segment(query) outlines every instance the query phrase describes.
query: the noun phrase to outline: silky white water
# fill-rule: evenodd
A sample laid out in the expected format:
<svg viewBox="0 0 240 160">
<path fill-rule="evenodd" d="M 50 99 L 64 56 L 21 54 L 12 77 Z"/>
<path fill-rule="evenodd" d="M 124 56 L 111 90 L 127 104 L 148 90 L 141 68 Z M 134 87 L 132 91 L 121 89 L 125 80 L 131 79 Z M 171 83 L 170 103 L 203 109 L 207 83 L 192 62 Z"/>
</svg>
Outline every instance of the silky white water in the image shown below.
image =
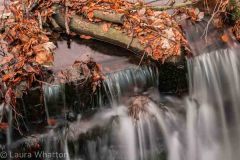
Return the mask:
<svg viewBox="0 0 240 160">
<path fill-rule="evenodd" d="M 173 97 L 167 97 L 159 94 L 156 88 L 158 84 L 158 70 L 155 68 L 148 67 L 111 75 L 105 80 L 105 92 L 109 93 L 110 107 L 101 107 L 93 114 L 84 118 L 79 114 L 74 122 L 69 123 L 64 121 L 56 127 L 54 127 L 47 132 L 36 137 L 12 142 L 11 130 L 8 130 L 7 142 L 9 146 L 19 146 L 19 144 L 36 141 L 40 141 L 43 145 L 43 150 L 47 153 L 60 152 L 66 155 L 63 159 L 90 160 L 239 160 L 240 154 L 240 63 L 240 56 L 237 49 L 228 48 L 203 54 L 187 60 L 189 85 L 189 95 L 181 99 Z M 65 97 L 64 89 L 57 86 L 53 89 L 45 87 L 46 96 L 45 101 L 50 98 L 46 95 L 61 97 Z M 11 116 L 9 120 L 11 123 Z"/>
<path fill-rule="evenodd" d="M 189 87 L 189 95 L 182 99 L 178 99 L 173 97 L 164 97 L 153 91 L 148 91 L 152 94 L 137 95 L 124 97 L 124 92 L 118 93 L 113 86 L 120 86 L 123 77 L 119 78 L 115 75 L 105 83 L 110 94 L 111 103 L 116 96 L 111 96 L 117 94 L 117 101 L 113 102 L 111 108 L 102 108 L 90 118 L 86 120 L 79 118 L 78 120 L 59 132 L 51 131 L 46 142 L 46 151 L 61 150 L 67 153 L 69 159 L 100 160 L 162 160 L 166 159 L 171 160 L 238 160 L 240 156 L 240 110 L 239 106 L 240 102 L 240 57 L 237 49 L 225 49 L 203 54 L 187 60 L 188 67 Z M 126 78 L 124 85 L 131 82 L 133 88 L 135 84 L 130 79 Z M 49 149 L 49 144 L 54 140 L 62 145 L 52 145 Z M 154 74 L 145 76 L 156 77 L 157 69 Z M 161 104 L 161 99 L 165 99 L 166 105 Z M 129 74 L 134 77 L 133 73 Z"/>
<path fill-rule="evenodd" d="M 231 49 L 227 49 L 225 50 L 215 51 L 211 53 L 201 55 L 190 60 L 188 60 L 189 82 L 190 88 L 190 95 L 184 101 L 186 113 L 184 123 L 181 131 L 177 130 L 169 137 L 165 137 L 167 142 L 175 138 L 175 134 L 179 135 L 178 140 L 181 143 L 167 143 L 168 147 L 168 160 L 175 160 L 235 160 L 239 159 L 240 144 L 239 142 L 240 138 L 239 107 L 240 103 L 239 94 L 240 90 L 239 85 L 240 81 L 239 76 L 240 70 L 239 55 L 237 50 Z"/>
</svg>

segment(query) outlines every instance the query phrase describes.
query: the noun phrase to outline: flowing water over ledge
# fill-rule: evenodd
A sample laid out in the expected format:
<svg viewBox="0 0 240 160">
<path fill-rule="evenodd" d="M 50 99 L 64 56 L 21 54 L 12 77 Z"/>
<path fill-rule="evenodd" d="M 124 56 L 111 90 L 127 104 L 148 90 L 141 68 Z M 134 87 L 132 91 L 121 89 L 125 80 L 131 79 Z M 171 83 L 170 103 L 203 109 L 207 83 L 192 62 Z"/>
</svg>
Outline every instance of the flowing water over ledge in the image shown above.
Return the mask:
<svg viewBox="0 0 240 160">
<path fill-rule="evenodd" d="M 90 136 L 90 140 L 84 139 L 79 140 L 81 129 L 84 125 L 80 121 L 76 122 L 75 127 L 69 126 L 70 130 L 67 134 L 69 139 L 73 139 L 72 145 L 74 149 L 67 149 L 73 157 L 92 160 L 103 159 L 107 159 L 112 160 L 116 159 L 131 160 L 162 159 L 162 154 L 166 151 L 168 160 L 237 160 L 239 156 L 240 141 L 239 110 L 240 99 L 238 98 L 240 90 L 239 82 L 240 64 L 239 52 L 235 49 L 228 48 L 200 55 L 192 59 L 188 59 L 189 82 L 190 90 L 189 96 L 182 100 L 177 100 L 173 98 L 167 98 L 170 102 L 168 107 L 161 105 L 161 95 L 157 100 L 154 92 L 155 99 L 148 94 L 142 96 L 147 98 L 146 102 L 142 102 L 136 95 L 134 98 L 137 102 L 133 101 L 128 103 L 121 101 L 112 102 L 111 108 L 100 111 L 87 122 L 89 126 L 83 130 L 86 132 L 96 125 L 102 127 L 111 125 L 106 129 L 106 133 L 96 138 Z M 129 78 L 117 74 L 105 81 L 109 88 L 116 88 L 114 91 L 120 91 L 115 93 L 110 89 L 108 98 L 116 101 L 119 97 L 123 97 L 120 86 L 124 86 L 131 83 L 131 81 L 125 81 Z M 147 74 L 147 77 L 151 77 L 154 81 L 154 74 Z M 119 84 L 121 78 L 125 79 L 123 85 Z M 107 119 L 98 119 L 100 115 Z M 123 74 L 127 76 L 132 74 Z"/>
<path fill-rule="evenodd" d="M 203 50 L 196 49 L 196 57 L 187 60 L 189 81 L 189 95 L 182 99 L 171 97 L 166 97 L 159 93 L 159 77 L 160 71 L 158 67 L 154 66 L 132 67 L 107 74 L 102 88 L 98 91 L 97 98 L 92 101 L 94 106 L 87 106 L 93 111 L 86 115 L 81 113 L 81 103 L 82 99 L 76 95 L 68 97 L 65 86 L 44 86 L 44 98 L 47 118 L 56 117 L 56 115 L 62 115 L 56 125 L 50 126 L 39 134 L 35 134 L 17 141 L 13 141 L 11 126 L 7 131 L 7 152 L 30 152 L 27 148 L 31 148 L 31 153 L 37 150 L 41 150 L 47 153 L 63 153 L 63 158 L 49 157 L 42 157 L 37 159 L 67 159 L 90 160 L 200 160 L 238 160 L 240 156 L 240 110 L 239 106 L 240 102 L 240 56 L 238 50 L 225 46 L 218 45 L 214 49 L 204 46 L 206 49 L 204 54 L 199 54 Z M 67 99 L 70 99 L 72 106 L 67 104 Z M 10 125 L 13 117 L 9 116 Z M 23 151 L 18 151 L 20 146 Z M 11 116 L 11 110 L 7 111 Z"/>
<path fill-rule="evenodd" d="M 24 143 L 36 141 L 41 143 L 46 153 L 58 152 L 65 153 L 65 159 L 104 160 L 200 160 L 239 160 L 240 136 L 239 116 L 240 111 L 239 107 L 240 99 L 238 98 L 240 90 L 239 82 L 240 70 L 240 56 L 237 50 L 230 48 L 200 55 L 192 59 L 188 59 L 190 94 L 182 100 L 171 97 L 164 97 L 158 94 L 159 91 L 152 89 L 158 85 L 156 77 L 158 72 L 149 68 L 140 70 L 139 75 L 132 71 L 123 76 L 119 73 L 110 76 L 105 83 L 106 89 L 109 93 L 107 97 L 110 101 L 110 106 L 106 107 L 103 106 L 94 113 L 89 116 L 78 115 L 76 120 L 72 123 L 66 122 L 59 123 L 58 127 L 52 129 L 34 139 L 25 139 Z M 137 90 L 143 86 L 147 88 L 144 92 Z M 136 88 L 130 95 L 130 88 Z M 128 86 L 124 90 L 124 86 Z"/>
<path fill-rule="evenodd" d="M 190 96 L 186 98 L 184 104 L 186 112 L 186 116 L 185 116 L 182 130 L 177 130 L 169 135 L 173 135 L 166 139 L 170 142 L 168 145 L 169 150 L 169 160 L 212 160 L 235 160 L 239 159 L 239 112 L 239 75 L 240 59 L 238 51 L 233 49 L 225 49 L 202 55 L 188 61 L 190 80 Z M 174 138 L 175 137 L 177 142 L 171 142 Z M 178 135 L 177 139 L 174 135 Z"/>
</svg>

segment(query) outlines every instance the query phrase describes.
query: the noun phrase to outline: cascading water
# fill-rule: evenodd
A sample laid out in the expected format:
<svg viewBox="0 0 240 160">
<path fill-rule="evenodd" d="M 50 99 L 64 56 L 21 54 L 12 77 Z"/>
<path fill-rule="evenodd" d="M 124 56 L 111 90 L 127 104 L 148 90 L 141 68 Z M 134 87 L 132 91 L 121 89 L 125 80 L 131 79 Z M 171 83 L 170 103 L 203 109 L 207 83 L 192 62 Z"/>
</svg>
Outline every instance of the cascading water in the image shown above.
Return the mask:
<svg viewBox="0 0 240 160">
<path fill-rule="evenodd" d="M 240 114 L 240 110 L 238 106 L 240 103 L 238 96 L 240 91 L 240 57 L 236 49 L 229 48 L 200 55 L 194 58 L 187 60 L 189 75 L 189 95 L 183 100 L 168 97 L 166 98 L 169 103 L 168 107 L 162 105 L 161 101 L 163 98 L 151 90 L 140 96 L 139 89 L 153 87 L 157 86 L 157 77 L 158 73 L 156 68 L 145 68 L 137 72 L 133 70 L 109 75 L 105 82 L 104 87 L 113 108 L 100 108 L 98 112 L 90 118 L 85 119 L 80 117 L 76 122 L 63 124 L 61 129 L 52 129 L 44 136 L 45 152 L 61 151 L 66 154 L 68 159 L 105 160 L 163 160 L 167 158 L 169 160 L 238 160 L 240 155 Z M 132 94 L 129 94 L 132 89 Z"/>
<path fill-rule="evenodd" d="M 108 160 L 120 159 L 133 160 L 157 159 L 159 157 L 164 156 L 164 145 L 162 136 L 156 136 L 161 134 L 160 124 L 158 125 L 156 118 L 151 116 L 145 109 L 148 105 L 157 108 L 157 106 L 154 101 L 158 101 L 158 94 L 154 93 L 155 89 L 158 85 L 158 69 L 153 66 L 146 66 L 144 67 L 134 68 L 107 75 L 103 84 L 104 93 L 98 93 L 101 94 L 106 94 L 112 107 L 113 108 L 103 108 L 91 118 L 86 120 L 79 118 L 77 121 L 70 124 L 64 124 L 60 131 L 55 129 L 50 130 L 48 134 L 44 135 L 43 141 L 46 147 L 44 147 L 46 153 L 56 151 L 64 152 L 69 151 L 67 155 L 71 155 L 71 159 Z M 60 98 L 64 87 L 53 86 L 51 87 L 45 86 L 44 90 L 45 94 L 45 101 L 52 103 L 51 100 L 58 99 Z M 143 98 L 142 98 L 137 95 L 145 91 Z M 61 144 L 53 145 L 49 148 L 50 144 L 57 144 L 57 142 Z M 147 91 L 150 87 L 152 91 Z M 143 107 L 139 111 L 138 107 Z M 94 131 L 96 135 L 91 135 Z M 132 107 L 127 107 L 128 105 L 132 105 Z M 135 118 L 134 118 L 130 115 L 135 115 Z M 82 135 L 85 139 L 81 139 Z M 46 111 L 49 111 L 48 106 Z M 149 95 L 151 99 L 146 96 Z M 90 134 L 90 136 L 83 136 Z M 95 129 L 99 128 L 96 132 Z M 97 98 L 101 100 L 101 97 Z M 49 118 L 49 112 L 47 114 Z"/>
<path fill-rule="evenodd" d="M 74 121 L 70 122 L 63 120 L 50 128 L 46 133 L 39 135 L 35 138 L 26 138 L 12 143 L 11 132 L 11 128 L 8 129 L 7 146 L 13 146 L 34 141 L 40 142 L 43 146 L 42 150 L 46 153 L 62 153 L 62 159 L 91 160 L 199 160 L 238 160 L 240 156 L 240 97 L 240 55 L 236 49 L 228 48 L 222 49 L 220 43 L 218 43 L 216 52 L 202 44 L 201 47 L 207 48 L 205 54 L 201 53 L 201 48 L 197 45 L 192 47 L 197 56 L 187 60 L 189 77 L 189 95 L 183 99 L 179 99 L 171 97 L 161 97 L 157 91 L 159 79 L 158 68 L 151 66 L 129 69 L 107 75 L 102 87 L 97 96 L 97 103 L 98 107 L 97 112 L 90 116 L 85 117 L 79 113 Z M 69 110 L 66 103 L 66 89 L 64 85 L 58 86 L 44 86 L 44 99 L 46 110 L 46 116 L 49 120 L 53 113 L 59 112 L 61 106 L 60 114 Z M 104 94 L 110 107 L 106 107 L 104 101 Z M 60 159 L 55 156 L 48 159 Z M 9 123 L 13 120 L 9 115 Z M 167 106 L 161 102 L 167 102 Z M 7 112 L 11 115 L 11 111 Z"/>
<path fill-rule="evenodd" d="M 190 96 L 186 98 L 185 103 L 186 116 L 184 119 L 183 129 L 180 131 L 176 130 L 175 133 L 171 133 L 169 137 L 165 137 L 167 142 L 174 138 L 171 135 L 177 134 L 179 135 L 178 139 L 180 143 L 175 151 L 172 149 L 176 147 L 176 144 L 168 144 L 169 160 L 235 160 L 239 159 L 240 142 L 239 109 L 240 100 L 238 96 L 240 91 L 239 85 L 240 65 L 240 58 L 237 50 L 231 49 L 227 49 L 201 55 L 193 59 L 188 60 L 190 87 Z M 179 155 L 177 159 L 171 157 L 176 157 L 174 156 Z"/>
<path fill-rule="evenodd" d="M 149 65 L 151 66 L 145 66 L 129 68 L 124 70 L 112 73 L 108 73 L 105 77 L 103 82 L 102 87 L 97 90 L 97 94 L 92 99 L 92 103 L 90 108 L 98 108 L 110 103 L 110 105 L 117 104 L 123 96 L 131 95 L 143 92 L 151 88 L 158 88 L 158 76 L 159 78 L 158 68 L 155 66 Z M 59 113 L 59 105 L 63 109 L 63 113 L 66 108 L 61 106 L 68 106 L 66 101 L 68 101 L 66 94 L 73 91 L 67 91 L 64 84 L 60 85 L 49 85 L 47 84 L 43 86 L 44 96 L 45 107 L 47 118 L 49 115 Z M 85 100 L 81 96 L 74 101 L 83 101 Z M 73 86 L 71 86 L 71 89 L 75 87 L 73 82 Z M 75 106 L 78 107 L 80 106 Z"/>
<path fill-rule="evenodd" d="M 163 122 L 162 117 L 165 117 L 170 119 L 172 118 L 163 112 L 164 108 L 159 108 L 154 102 L 149 99 L 145 99 L 147 100 L 146 104 L 140 104 L 142 108 L 141 110 L 134 109 L 132 110 L 126 106 L 120 105 L 117 107 L 103 109 L 97 113 L 91 118 L 87 120 L 79 120 L 70 124 L 66 127 L 61 129 L 60 131 L 52 130 L 47 134 L 45 136 L 44 143 L 46 153 L 58 152 L 62 152 L 68 155 L 72 155 L 70 159 L 104 160 L 132 160 L 159 159 L 160 157 L 164 157 L 164 145 L 161 130 L 161 125 L 158 124 Z M 130 114 L 134 112 L 138 112 L 134 119 Z M 50 144 L 52 144 L 50 148 Z"/>
<path fill-rule="evenodd" d="M 107 94 L 107 98 L 113 103 L 120 100 L 121 97 L 127 94 L 139 93 L 144 91 L 151 87 L 157 88 L 158 84 L 158 79 L 159 75 L 157 67 L 153 66 L 144 66 L 142 67 L 127 69 L 123 71 L 110 74 L 107 76 L 103 84 L 104 88 L 105 94 Z"/>
</svg>

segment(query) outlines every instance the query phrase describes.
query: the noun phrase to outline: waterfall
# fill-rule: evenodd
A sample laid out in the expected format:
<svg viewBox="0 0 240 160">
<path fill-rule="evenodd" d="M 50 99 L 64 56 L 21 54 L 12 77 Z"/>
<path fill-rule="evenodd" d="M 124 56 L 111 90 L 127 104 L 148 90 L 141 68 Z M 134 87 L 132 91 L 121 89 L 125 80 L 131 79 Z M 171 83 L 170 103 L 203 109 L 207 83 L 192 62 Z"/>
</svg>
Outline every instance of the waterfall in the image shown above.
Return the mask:
<svg viewBox="0 0 240 160">
<path fill-rule="evenodd" d="M 211 46 L 205 42 L 198 41 L 202 35 L 203 22 L 196 28 L 193 26 L 187 34 L 191 47 L 194 52 L 195 57 L 187 59 L 189 87 L 189 94 L 183 98 L 179 98 L 161 95 L 158 90 L 159 86 L 159 68 L 155 66 L 137 66 L 106 75 L 101 87 L 97 89 L 96 97 L 91 97 L 91 106 L 87 106 L 91 111 L 85 113 L 80 109 L 87 104 L 83 103 L 86 97 L 80 95 L 82 91 L 78 87 L 74 87 L 74 82 L 72 88 L 64 84 L 58 85 L 49 85 L 47 84 L 43 86 L 45 109 L 47 119 L 55 118 L 57 123 L 50 126 L 37 136 L 25 137 L 15 142 L 12 137 L 12 109 L 8 110 L 8 121 L 10 125 L 6 132 L 7 136 L 7 144 L 11 149 L 18 146 L 24 146 L 23 143 L 27 146 L 32 146 L 37 144 L 41 144 L 43 153 L 58 153 L 63 155 L 62 159 L 91 160 L 239 160 L 240 154 L 240 77 L 240 56 L 237 49 L 232 48 L 227 44 L 221 45 L 225 42 L 216 41 L 212 40 Z M 67 111 L 73 113 L 73 117 L 70 121 L 66 115 Z M 220 33 L 213 32 L 211 34 L 216 35 Z M 212 39 L 218 36 L 208 36 Z M 50 158 L 42 157 L 44 159 L 52 159 Z M 4 107 L 1 105 L 0 110 Z"/>
<path fill-rule="evenodd" d="M 202 54 L 187 60 L 189 81 L 189 95 L 182 99 L 161 96 L 148 88 L 157 88 L 158 72 L 155 67 L 147 67 L 136 70 L 128 70 L 107 75 L 103 87 L 105 93 L 110 102 L 110 107 L 102 107 L 95 113 L 91 116 L 86 118 L 79 117 L 77 121 L 64 125 L 58 129 L 52 129 L 45 135 L 44 142 L 46 152 L 61 151 L 67 155 L 67 159 L 100 160 L 204 160 L 238 160 L 240 156 L 240 111 L 239 107 L 240 101 L 240 56 L 236 49 L 228 48 Z M 59 90 L 65 90 L 57 87 L 54 90 L 45 88 L 45 92 L 53 96 L 53 91 L 59 93 Z M 165 105 L 161 102 L 167 102 Z"/>
<path fill-rule="evenodd" d="M 150 66 L 152 65 L 148 66 L 144 66 L 136 68 L 132 68 L 128 69 L 118 72 L 107 75 L 105 80 L 103 84 L 105 94 L 107 94 L 107 99 L 112 103 L 119 102 L 120 98 L 125 95 L 128 94 L 134 94 L 146 91 L 148 89 L 151 87 L 155 87 L 156 88 L 158 87 L 158 83 L 159 77 L 158 68 L 155 66 Z"/>
<path fill-rule="evenodd" d="M 10 147 L 16 146 L 20 146 L 24 143 L 28 146 L 39 142 L 42 146 L 43 153 L 61 153 L 63 159 L 90 160 L 238 160 L 240 156 L 240 110 L 239 106 L 240 102 L 240 56 L 237 49 L 227 48 L 201 54 L 193 58 L 187 59 L 189 86 L 189 95 L 181 99 L 174 97 L 167 97 L 158 93 L 158 69 L 153 66 L 144 66 L 137 69 L 129 69 L 107 75 L 99 94 L 105 95 L 109 102 L 108 105 L 99 102 L 99 108 L 94 112 L 88 115 L 82 113 L 78 113 L 77 118 L 70 122 L 65 120 L 57 121 L 55 126 L 51 126 L 43 133 L 32 138 L 31 136 L 14 142 L 11 137 L 11 127 L 7 131 L 8 133 L 7 142 Z M 57 86 L 44 86 L 44 98 L 46 105 L 47 118 L 50 119 L 56 111 L 64 112 L 67 110 L 66 95 L 66 89 L 64 85 Z M 98 100 L 103 101 L 103 96 L 99 96 Z M 10 115 L 8 121 L 12 121 Z"/>
<path fill-rule="evenodd" d="M 156 159 L 164 154 L 164 145 L 161 132 L 161 125 L 158 125 L 158 121 L 157 118 L 162 112 L 154 102 L 149 102 L 146 106 L 146 111 L 138 113 L 139 119 L 137 120 L 129 116 L 129 109 L 127 106 L 121 105 L 120 106 L 108 109 L 104 109 L 98 113 L 91 119 L 88 121 L 79 121 L 74 124 L 69 126 L 69 130 L 66 138 L 70 141 L 68 146 L 76 146 L 71 148 L 72 154 L 75 159 L 100 160 L 113 160 L 117 159 L 132 160 L 137 160 Z M 96 126 L 100 127 L 102 131 L 98 131 L 97 136 L 94 135 L 91 130 Z M 84 132 L 90 134 L 89 136 L 84 136 L 84 139 L 81 139 L 81 134 Z M 150 112 L 151 109 L 159 112 L 156 113 Z M 168 118 L 168 115 L 163 114 L 164 117 Z"/>
<path fill-rule="evenodd" d="M 239 95 L 240 90 L 239 86 L 240 66 L 240 57 L 236 49 L 227 49 L 223 50 L 220 50 L 205 54 L 199 56 L 188 60 L 190 95 L 185 98 L 185 105 L 186 115 L 183 122 L 184 129 L 180 131 L 176 130 L 176 133 L 180 135 L 178 140 L 182 142 L 178 145 L 179 149 L 175 150 L 174 144 L 168 144 L 169 160 L 176 160 L 176 158 L 171 158 L 177 155 L 181 155 L 183 156 L 177 159 L 184 160 L 235 160 L 239 159 L 240 143 L 240 123 L 239 119 L 240 113 L 239 106 L 240 102 Z M 172 136 L 165 137 L 167 142 L 174 138 L 172 137 L 174 133 L 171 133 Z M 176 117 L 177 119 L 182 118 Z"/>
<path fill-rule="evenodd" d="M 43 93 L 46 114 L 47 118 L 59 114 L 65 114 L 64 112 L 72 111 L 75 112 L 81 112 L 81 107 L 86 106 L 90 109 L 104 107 L 110 103 L 111 107 L 118 105 L 117 104 L 121 101 L 123 96 L 127 96 L 144 92 L 151 88 L 158 88 L 159 77 L 158 68 L 153 65 L 147 65 L 143 66 L 138 66 L 122 70 L 117 72 L 106 74 L 101 87 L 97 89 L 96 94 L 93 94 L 91 98 L 90 104 L 84 98 L 78 90 L 78 84 L 72 83 L 69 85 L 63 84 L 55 85 L 45 84 L 43 87 Z M 74 96 L 67 95 L 69 94 L 74 95 Z"/>
<path fill-rule="evenodd" d="M 239 93 L 240 58 L 236 49 L 228 49 L 220 50 L 200 55 L 187 61 L 189 74 L 189 83 L 190 91 L 189 95 L 180 101 L 181 107 L 178 103 L 173 106 L 169 105 L 175 103 L 174 98 L 167 98 L 171 103 L 167 106 L 163 106 L 147 97 L 144 103 L 137 96 L 138 102 L 133 102 L 129 105 L 119 105 L 111 109 L 113 119 L 111 123 L 104 123 L 110 125 L 108 131 L 96 139 L 92 137 L 81 144 L 87 146 L 86 151 L 79 152 L 75 150 L 75 157 L 92 160 L 112 160 L 116 159 L 133 160 L 147 160 L 164 159 L 163 156 L 166 151 L 168 160 L 238 160 L 240 155 L 240 145 L 239 106 L 240 102 Z M 110 115 L 106 111 L 102 110 L 101 115 Z M 131 106 L 140 105 L 133 109 L 134 115 L 130 114 L 132 113 Z"/>
</svg>

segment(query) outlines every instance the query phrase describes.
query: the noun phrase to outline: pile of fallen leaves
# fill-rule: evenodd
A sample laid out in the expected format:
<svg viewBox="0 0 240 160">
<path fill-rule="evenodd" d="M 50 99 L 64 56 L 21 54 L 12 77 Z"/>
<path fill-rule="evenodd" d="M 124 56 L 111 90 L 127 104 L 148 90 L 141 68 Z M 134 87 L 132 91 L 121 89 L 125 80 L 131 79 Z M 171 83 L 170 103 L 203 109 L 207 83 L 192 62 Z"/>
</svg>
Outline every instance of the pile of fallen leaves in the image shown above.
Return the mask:
<svg viewBox="0 0 240 160">
<path fill-rule="evenodd" d="M 24 18 L 23 13 L 16 8 L 12 6 L 11 10 L 15 17 L 15 21 L 7 25 L 4 32 L 0 35 L 1 43 L 1 50 L 3 57 L 0 62 L 0 81 L 3 87 L 2 87 L 1 91 L 7 93 L 11 90 L 16 94 L 20 93 L 30 87 L 31 87 L 32 82 L 36 80 L 37 76 L 41 76 L 41 69 L 43 64 L 49 64 L 53 62 L 53 56 L 52 51 L 55 47 L 54 43 L 49 42 L 49 39 L 46 34 L 40 29 L 38 21 L 34 19 L 28 18 Z M 18 92 L 19 88 L 21 91 Z"/>
<path fill-rule="evenodd" d="M 143 8 L 140 10 L 138 10 L 128 15 L 128 20 L 124 22 L 123 30 L 130 36 L 136 37 L 145 48 L 146 54 L 156 60 L 163 62 L 167 59 L 174 56 L 179 56 L 181 52 L 181 46 L 185 46 L 187 44 L 185 39 L 179 26 L 176 22 L 167 12 L 153 11 L 150 9 Z"/>
<path fill-rule="evenodd" d="M 54 12 L 51 7 L 56 3 L 61 5 L 65 7 L 66 13 L 66 21 L 70 23 L 70 18 L 75 14 L 84 15 L 86 19 L 93 23 L 104 23 L 103 26 L 106 31 L 111 27 L 120 30 L 124 33 L 133 38 L 137 38 L 142 45 L 144 46 L 146 55 L 151 57 L 156 60 L 163 62 L 167 59 L 174 56 L 179 56 L 181 51 L 181 46 L 185 46 L 187 44 L 181 29 L 177 23 L 171 15 L 166 12 L 160 11 L 155 11 L 141 3 L 130 3 L 124 0 L 79 0 L 81 1 L 73 0 L 51 0 L 40 4 L 37 12 L 40 12 L 43 17 L 47 15 L 46 11 L 50 13 Z M 94 17 L 94 10 L 101 11 L 106 11 L 110 13 L 116 13 L 125 15 L 124 24 L 117 24 L 108 22 L 104 22 L 103 20 Z M 69 32 L 71 31 L 66 23 L 66 31 Z"/>
<path fill-rule="evenodd" d="M 204 16 L 204 12 L 202 12 L 197 8 L 189 7 L 187 8 L 179 9 L 179 13 L 184 14 L 185 17 L 186 15 L 186 18 L 191 20 L 193 22 L 203 21 L 201 20 L 203 19 L 205 15 Z"/>
<path fill-rule="evenodd" d="M 85 86 L 91 86 L 90 90 L 91 90 L 93 94 L 99 85 L 100 87 L 100 83 L 102 79 L 103 81 L 103 76 L 100 69 L 100 66 L 95 62 L 91 59 L 84 61 L 75 61 L 75 63 L 69 68 L 68 69 L 57 72 L 54 76 L 54 83 L 58 83 L 56 84 L 63 83 L 69 83 L 74 82 L 84 87 Z"/>
</svg>

